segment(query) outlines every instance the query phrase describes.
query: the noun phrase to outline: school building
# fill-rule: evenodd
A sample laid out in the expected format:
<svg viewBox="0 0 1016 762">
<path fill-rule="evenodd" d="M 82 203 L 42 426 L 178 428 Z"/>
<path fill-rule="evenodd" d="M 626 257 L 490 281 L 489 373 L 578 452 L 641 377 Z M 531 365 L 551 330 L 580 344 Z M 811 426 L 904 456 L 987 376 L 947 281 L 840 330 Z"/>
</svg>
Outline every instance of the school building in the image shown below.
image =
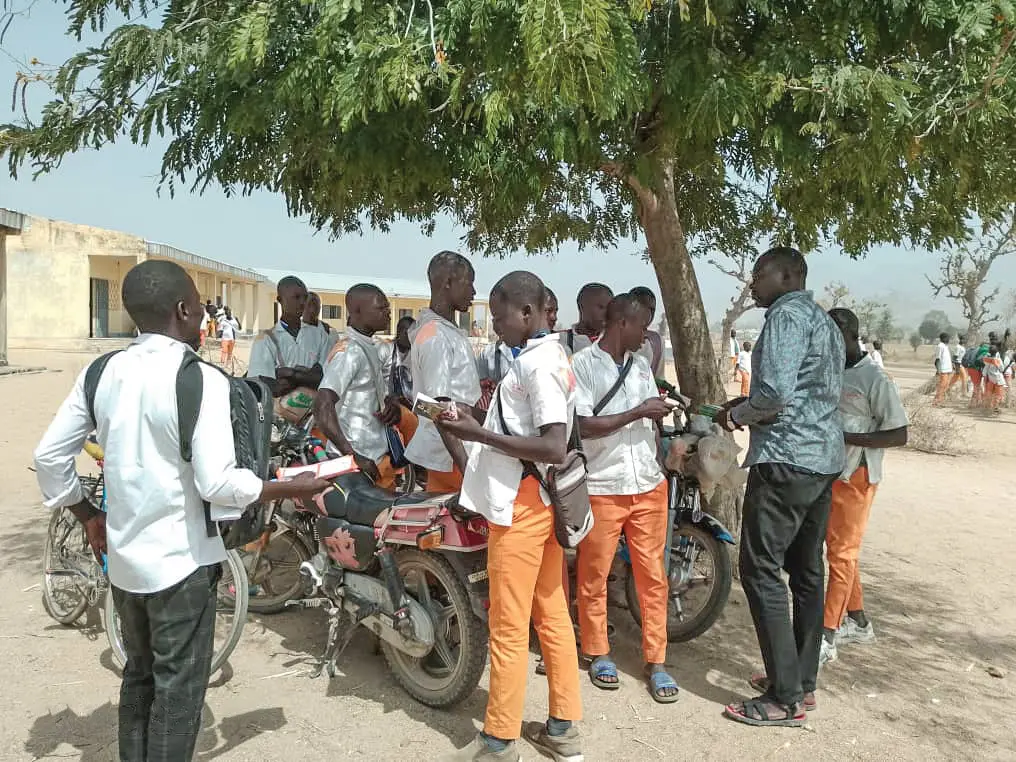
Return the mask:
<svg viewBox="0 0 1016 762">
<path fill-rule="evenodd" d="M 390 301 L 392 313 L 392 323 L 389 334 L 394 336 L 396 323 L 404 316 L 418 318 L 421 311 L 429 305 L 430 297 L 429 284 L 423 280 L 396 279 L 311 272 L 303 272 L 258 268 L 258 272 L 274 283 L 289 275 L 295 276 L 304 282 L 309 290 L 318 294 L 322 303 L 321 318 L 335 329 L 344 330 L 346 326 L 345 294 L 354 285 L 365 282 L 374 284 L 384 292 Z M 491 331 L 489 310 L 487 300 L 477 299 L 469 312 L 458 314 L 458 326 L 472 335 L 476 326 L 485 338 Z M 276 304 L 276 318 L 278 309 Z"/>
<path fill-rule="evenodd" d="M 0 315 L 6 316 L 6 340 L 11 347 L 76 349 L 89 346 L 92 340 L 134 336 L 135 326 L 121 304 L 122 277 L 135 265 L 147 259 L 174 261 L 184 267 L 195 281 L 202 300 L 230 306 L 246 333 L 270 328 L 273 323 L 274 284 L 257 272 L 203 257 L 126 233 L 0 210 L 0 222 L 6 266 L 0 270 L 6 277 L 4 294 L 7 309 L 0 309 Z"/>
</svg>

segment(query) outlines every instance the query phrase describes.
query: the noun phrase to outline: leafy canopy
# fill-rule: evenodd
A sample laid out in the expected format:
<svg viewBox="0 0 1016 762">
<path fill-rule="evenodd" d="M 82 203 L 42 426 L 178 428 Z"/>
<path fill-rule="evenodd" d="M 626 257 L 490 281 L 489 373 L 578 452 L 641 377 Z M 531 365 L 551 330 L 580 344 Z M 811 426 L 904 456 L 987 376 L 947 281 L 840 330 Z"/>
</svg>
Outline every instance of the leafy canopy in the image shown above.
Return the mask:
<svg viewBox="0 0 1016 762">
<path fill-rule="evenodd" d="M 652 182 L 654 163 L 674 162 L 678 212 L 687 235 L 737 237 L 747 198 L 767 200 L 753 209 L 749 226 L 810 245 L 830 234 L 854 254 L 876 241 L 934 243 L 962 235 L 969 214 L 995 220 L 1015 193 L 1013 2 L 942 0 L 260 0 L 69 0 L 69 34 L 109 29 L 102 44 L 82 49 L 50 77 L 54 95 L 38 125 L 24 119 L 0 131 L 0 145 L 14 173 L 27 162 L 41 172 L 54 168 L 66 153 L 123 139 L 145 144 L 156 134 L 172 136 L 161 167 L 167 185 L 219 183 L 233 193 L 262 188 L 284 194 L 290 210 L 335 233 L 359 230 L 363 220 L 382 229 L 400 217 L 431 225 L 436 214 L 449 214 L 468 230 L 468 245 L 489 254 L 551 250 L 565 240 L 604 246 L 638 233 L 639 220 L 630 181 Z"/>
</svg>

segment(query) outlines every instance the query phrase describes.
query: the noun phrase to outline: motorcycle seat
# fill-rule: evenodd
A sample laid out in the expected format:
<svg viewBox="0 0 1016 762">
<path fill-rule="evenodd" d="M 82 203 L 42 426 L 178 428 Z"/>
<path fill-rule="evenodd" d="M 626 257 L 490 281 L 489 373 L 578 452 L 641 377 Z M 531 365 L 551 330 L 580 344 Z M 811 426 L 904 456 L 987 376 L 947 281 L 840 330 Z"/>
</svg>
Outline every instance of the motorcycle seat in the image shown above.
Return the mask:
<svg viewBox="0 0 1016 762">
<path fill-rule="evenodd" d="M 365 526 L 373 526 L 376 519 L 383 512 L 392 508 L 396 500 L 396 493 L 375 487 L 365 475 L 358 473 L 343 474 L 333 481 L 337 488 L 324 494 L 323 504 L 328 516 L 337 519 L 344 519 L 350 523 Z"/>
<path fill-rule="evenodd" d="M 425 492 L 413 492 L 406 494 L 402 494 L 397 497 L 394 504 L 397 507 L 403 507 L 428 504 L 434 504 L 445 505 L 457 501 L 457 495 L 453 493 Z"/>
</svg>

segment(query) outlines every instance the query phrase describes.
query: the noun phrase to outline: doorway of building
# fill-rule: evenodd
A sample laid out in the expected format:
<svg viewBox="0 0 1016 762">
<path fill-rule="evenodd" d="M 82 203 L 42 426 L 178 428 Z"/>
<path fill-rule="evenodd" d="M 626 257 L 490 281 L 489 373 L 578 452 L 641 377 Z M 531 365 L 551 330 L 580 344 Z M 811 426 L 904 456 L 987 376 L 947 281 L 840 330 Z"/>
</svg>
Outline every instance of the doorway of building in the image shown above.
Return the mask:
<svg viewBox="0 0 1016 762">
<path fill-rule="evenodd" d="M 109 338 L 109 281 L 105 279 L 90 278 L 90 338 Z"/>
</svg>

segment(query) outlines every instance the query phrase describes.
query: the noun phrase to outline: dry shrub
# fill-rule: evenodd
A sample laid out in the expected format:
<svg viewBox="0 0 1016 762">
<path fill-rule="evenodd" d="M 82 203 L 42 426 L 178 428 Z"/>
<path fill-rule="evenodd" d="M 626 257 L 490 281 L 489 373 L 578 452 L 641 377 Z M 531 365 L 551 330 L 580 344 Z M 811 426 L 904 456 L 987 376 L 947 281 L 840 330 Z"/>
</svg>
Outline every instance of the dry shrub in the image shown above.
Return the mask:
<svg viewBox="0 0 1016 762">
<path fill-rule="evenodd" d="M 908 438 L 908 447 L 918 451 L 937 454 L 960 455 L 968 451 L 967 427 L 956 414 L 946 409 L 935 407 L 917 391 L 906 396 L 903 401 L 909 417 Z"/>
</svg>

